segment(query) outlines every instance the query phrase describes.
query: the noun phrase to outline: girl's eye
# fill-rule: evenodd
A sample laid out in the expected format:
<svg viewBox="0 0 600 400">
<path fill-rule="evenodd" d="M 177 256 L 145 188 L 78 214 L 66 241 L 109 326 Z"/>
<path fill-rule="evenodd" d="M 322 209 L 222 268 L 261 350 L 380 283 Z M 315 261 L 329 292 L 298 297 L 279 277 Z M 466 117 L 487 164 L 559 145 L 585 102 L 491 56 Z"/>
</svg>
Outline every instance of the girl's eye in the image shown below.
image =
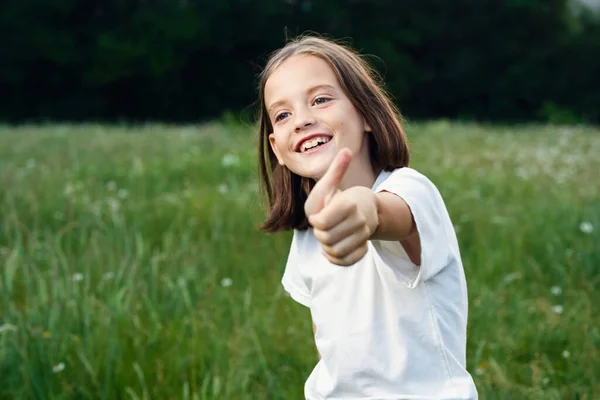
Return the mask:
<svg viewBox="0 0 600 400">
<path fill-rule="evenodd" d="M 318 105 L 323 104 L 331 100 L 331 99 L 324 97 L 319 97 L 314 100 L 314 104 Z"/>
<path fill-rule="evenodd" d="M 286 118 L 288 118 L 287 117 L 289 113 L 287 112 L 283 112 L 277 115 L 276 114 L 275 121 L 277 122 L 282 120 Z"/>
</svg>

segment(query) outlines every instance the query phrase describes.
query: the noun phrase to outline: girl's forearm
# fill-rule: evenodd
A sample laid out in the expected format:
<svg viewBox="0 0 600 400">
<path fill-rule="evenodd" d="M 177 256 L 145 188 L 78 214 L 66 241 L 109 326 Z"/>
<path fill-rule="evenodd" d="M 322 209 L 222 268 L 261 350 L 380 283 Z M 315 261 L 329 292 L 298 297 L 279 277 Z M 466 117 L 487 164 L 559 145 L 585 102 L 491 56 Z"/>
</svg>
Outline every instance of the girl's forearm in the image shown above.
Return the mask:
<svg viewBox="0 0 600 400">
<path fill-rule="evenodd" d="M 402 241 L 412 236 L 417 233 L 416 225 L 409 207 L 405 201 L 401 197 L 389 192 L 380 192 L 375 195 L 378 217 L 378 226 L 370 239 L 394 241 Z"/>
</svg>

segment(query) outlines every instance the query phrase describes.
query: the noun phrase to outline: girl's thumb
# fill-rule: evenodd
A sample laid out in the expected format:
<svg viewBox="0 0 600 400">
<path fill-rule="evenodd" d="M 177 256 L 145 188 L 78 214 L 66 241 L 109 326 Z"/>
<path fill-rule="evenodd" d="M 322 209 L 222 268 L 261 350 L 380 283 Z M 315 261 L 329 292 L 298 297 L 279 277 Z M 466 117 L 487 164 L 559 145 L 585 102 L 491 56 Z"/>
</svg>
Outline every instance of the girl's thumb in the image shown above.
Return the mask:
<svg viewBox="0 0 600 400">
<path fill-rule="evenodd" d="M 307 216 L 315 214 L 319 212 L 330 202 L 333 197 L 339 190 L 339 186 L 347 171 L 352 160 L 352 152 L 346 148 L 342 148 L 339 152 L 326 172 L 323 177 L 319 180 L 311 191 L 305 203 L 304 209 Z"/>
</svg>

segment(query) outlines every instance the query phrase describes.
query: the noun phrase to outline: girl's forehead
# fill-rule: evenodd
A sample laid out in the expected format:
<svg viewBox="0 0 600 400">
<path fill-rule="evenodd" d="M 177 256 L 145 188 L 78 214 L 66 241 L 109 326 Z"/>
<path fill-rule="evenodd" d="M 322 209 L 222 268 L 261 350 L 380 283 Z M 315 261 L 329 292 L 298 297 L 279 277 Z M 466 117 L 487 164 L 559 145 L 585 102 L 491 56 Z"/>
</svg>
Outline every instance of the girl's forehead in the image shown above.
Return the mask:
<svg viewBox="0 0 600 400">
<path fill-rule="evenodd" d="M 316 56 L 304 54 L 292 56 L 284 61 L 272 71 L 266 80 L 265 85 L 265 100 L 277 100 L 273 98 L 290 93 L 307 90 L 315 86 L 328 85 L 334 87 L 339 87 L 336 75 L 328 62 L 321 58 Z"/>
</svg>

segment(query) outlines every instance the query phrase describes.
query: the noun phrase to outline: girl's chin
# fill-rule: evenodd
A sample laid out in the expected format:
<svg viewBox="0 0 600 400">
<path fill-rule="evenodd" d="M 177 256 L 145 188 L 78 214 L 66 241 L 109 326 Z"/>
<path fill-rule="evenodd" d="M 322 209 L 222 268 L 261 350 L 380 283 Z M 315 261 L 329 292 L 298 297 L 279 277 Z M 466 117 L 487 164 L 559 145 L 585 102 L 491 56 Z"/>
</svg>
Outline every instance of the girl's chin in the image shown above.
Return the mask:
<svg viewBox="0 0 600 400">
<path fill-rule="evenodd" d="M 317 181 L 325 174 L 326 170 L 320 171 L 311 170 L 307 170 L 303 169 L 304 170 L 292 171 L 297 175 Z"/>
<path fill-rule="evenodd" d="M 298 167 L 296 174 L 301 176 L 306 177 L 317 180 L 324 176 L 332 162 L 334 158 L 328 159 L 323 158 L 318 160 L 317 159 L 311 160 L 311 162 L 304 163 L 299 169 Z M 305 165 L 309 163 L 311 165 Z"/>
</svg>

